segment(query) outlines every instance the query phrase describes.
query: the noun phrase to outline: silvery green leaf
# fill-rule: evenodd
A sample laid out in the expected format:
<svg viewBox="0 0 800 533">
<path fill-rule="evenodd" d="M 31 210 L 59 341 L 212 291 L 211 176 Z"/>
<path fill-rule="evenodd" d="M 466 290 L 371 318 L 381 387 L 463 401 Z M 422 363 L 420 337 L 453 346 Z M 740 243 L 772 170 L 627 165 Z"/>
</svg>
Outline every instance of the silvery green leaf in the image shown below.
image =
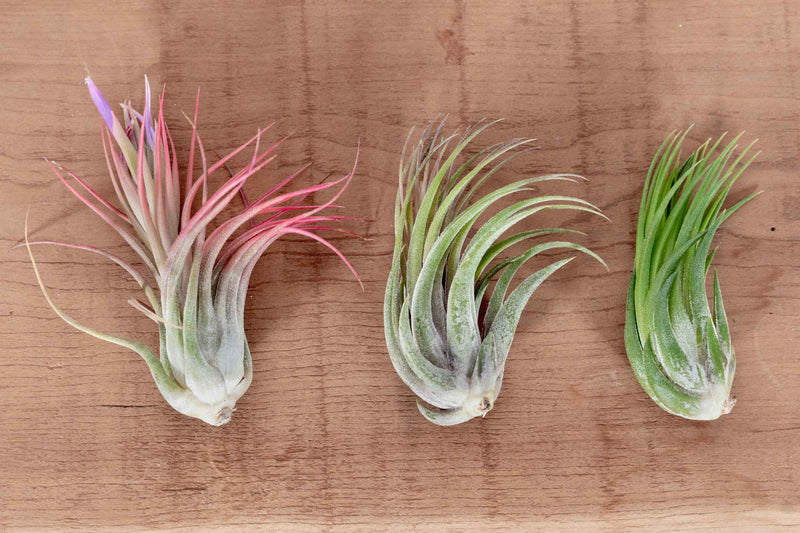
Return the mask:
<svg viewBox="0 0 800 533">
<path fill-rule="evenodd" d="M 575 249 L 603 262 L 597 255 L 582 246 L 562 241 L 539 243 L 514 258 L 504 259 L 499 256 L 512 246 L 531 239 L 557 233 L 581 233 L 561 228 L 530 230 L 504 237 L 506 232 L 533 215 L 555 209 L 566 209 L 602 215 L 596 207 L 583 200 L 567 196 L 527 197 L 497 212 L 476 229 L 476 222 L 503 198 L 528 193 L 533 184 L 548 181 L 576 181 L 580 176 L 559 174 L 523 179 L 482 194 L 478 190 L 530 140 L 516 139 L 480 150 L 476 155 L 467 155 L 471 142 L 492 123 L 484 123 L 468 129 L 458 140 L 455 135 L 441 138 L 442 124 L 428 126 L 410 153 L 404 149 L 395 214 L 395 242 L 392 266 L 386 290 L 384 306 L 384 328 L 391 361 L 400 378 L 418 396 L 418 408 L 425 418 L 439 425 L 455 425 L 486 414 L 493 408 L 503 380 L 505 362 L 521 313 L 537 286 L 572 258 L 557 261 L 527 278 L 506 298 L 512 278 L 522 266 L 540 252 L 557 248 Z M 483 328 L 478 327 L 485 296 L 495 275 L 503 273 L 492 295 Z"/>
</svg>

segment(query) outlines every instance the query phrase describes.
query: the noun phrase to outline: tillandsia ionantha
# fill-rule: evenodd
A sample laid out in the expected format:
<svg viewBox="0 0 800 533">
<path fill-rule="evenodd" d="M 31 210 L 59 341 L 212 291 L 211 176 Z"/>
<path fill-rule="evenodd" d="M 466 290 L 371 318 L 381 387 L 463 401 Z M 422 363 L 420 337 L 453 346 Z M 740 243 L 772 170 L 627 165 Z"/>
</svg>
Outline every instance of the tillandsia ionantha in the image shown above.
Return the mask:
<svg viewBox="0 0 800 533">
<path fill-rule="evenodd" d="M 408 140 L 400 164 L 400 180 L 395 209 L 395 242 L 392 265 L 385 293 L 384 319 L 385 333 L 392 364 L 403 381 L 418 396 L 417 405 L 423 416 L 437 425 L 455 425 L 490 412 L 500 391 L 507 356 L 523 309 L 539 284 L 575 257 L 559 260 L 527 277 L 506 297 L 512 278 L 527 261 L 547 250 L 566 248 L 580 251 L 605 264 L 597 254 L 578 244 L 562 241 L 542 242 L 511 258 L 495 261 L 505 250 L 527 239 L 561 233 L 581 233 L 574 230 L 555 228 L 529 230 L 503 237 L 516 224 L 541 211 L 557 209 L 578 210 L 603 216 L 595 205 L 569 196 L 540 196 L 523 199 L 498 212 L 472 233 L 476 220 L 502 197 L 530 191 L 533 184 L 550 180 L 576 181 L 580 176 L 559 174 L 524 179 L 496 189 L 480 197 L 477 189 L 532 140 L 516 139 L 486 148 L 471 156 L 464 155 L 470 142 L 492 123 L 477 124 L 460 135 L 441 136 L 442 123 L 429 125 L 406 158 Z M 494 277 L 500 275 L 487 301 L 483 299 Z M 482 327 L 479 314 L 484 306 Z"/>
<path fill-rule="evenodd" d="M 254 266 L 270 244 L 283 235 L 295 234 L 315 240 L 333 250 L 355 274 L 354 270 L 338 249 L 316 232 L 335 228 L 329 226 L 348 217 L 320 213 L 330 207 L 351 180 L 356 168 L 340 179 L 290 192 L 279 192 L 308 166 L 282 181 L 253 202 L 248 202 L 242 187 L 248 179 L 275 158 L 273 153 L 283 140 L 263 150 L 261 128 L 252 139 L 210 166 L 196 127 L 199 98 L 195 105 L 194 119 L 188 119 L 192 132 L 182 192 L 175 146 L 163 116 L 164 92 L 160 96 L 157 117 L 150 112 L 150 88 L 145 77 L 145 106 L 140 114 L 128 103 L 123 104 L 121 122 L 91 79 L 86 79 L 89 91 L 103 121 L 101 134 L 109 173 L 118 201 L 118 207 L 104 199 L 77 176 L 54 162 L 47 162 L 68 189 L 113 228 L 137 254 L 149 275 L 145 275 L 132 264 L 104 250 L 88 246 L 50 241 L 28 242 L 26 219 L 25 239 L 38 282 L 50 306 L 66 322 L 89 335 L 131 349 L 145 360 L 161 394 L 176 411 L 217 426 L 229 422 L 238 400 L 252 381 L 252 362 L 243 324 L 246 293 Z M 129 303 L 159 324 L 160 357 L 144 343 L 108 335 L 78 322 L 58 308 L 45 288 L 29 245 L 44 243 L 70 247 L 100 254 L 125 269 L 141 287 L 150 306 L 132 298 Z M 238 194 L 246 206 L 230 219 L 218 223 L 216 219 Z M 235 174 L 227 164 L 249 146 L 254 147 L 252 159 Z M 307 206 L 303 201 L 313 193 L 332 188 L 336 192 L 328 202 Z M 209 178 L 226 166 L 231 177 L 209 196 Z M 203 172 L 193 170 L 198 157 Z"/>
<path fill-rule="evenodd" d="M 670 134 L 655 155 L 644 184 L 637 226 L 634 270 L 628 293 L 625 332 L 627 354 L 638 381 L 654 401 L 667 412 L 693 420 L 712 420 L 730 412 L 735 402 L 731 392 L 736 363 L 716 270 L 713 285 L 713 313 L 706 292 L 706 278 L 715 250 L 709 251 L 715 232 L 723 222 L 758 193 L 749 196 L 725 210 L 722 205 L 735 181 L 756 157 L 744 160 L 752 144 L 733 157 L 740 135 L 719 151 L 723 137 L 713 143 L 709 139 L 683 161 L 679 151 L 688 132 Z"/>
</svg>

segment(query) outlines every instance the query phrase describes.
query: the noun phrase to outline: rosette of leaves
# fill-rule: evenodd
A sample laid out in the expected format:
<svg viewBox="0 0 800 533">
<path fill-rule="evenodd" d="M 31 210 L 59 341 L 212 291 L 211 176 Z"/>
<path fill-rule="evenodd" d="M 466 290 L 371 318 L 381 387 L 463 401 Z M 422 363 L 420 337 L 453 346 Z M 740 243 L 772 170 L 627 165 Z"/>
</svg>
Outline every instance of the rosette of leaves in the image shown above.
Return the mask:
<svg viewBox="0 0 800 533">
<path fill-rule="evenodd" d="M 667 412 L 693 420 L 713 420 L 731 411 L 735 401 L 731 394 L 736 361 L 716 270 L 713 285 L 713 305 L 709 304 L 706 289 L 706 278 L 715 251 L 710 248 L 715 233 L 723 222 L 758 193 L 748 196 L 729 208 L 722 207 L 734 183 L 756 156 L 744 161 L 751 145 L 734 157 L 738 137 L 721 149 L 722 137 L 715 142 L 707 141 L 684 160 L 679 153 L 687 133 L 673 133 L 668 136 L 655 155 L 645 181 L 637 225 L 634 271 L 629 285 L 625 331 L 625 341 L 628 357 L 639 383 L 655 402 Z"/>
<path fill-rule="evenodd" d="M 560 259 L 526 277 L 509 293 L 511 282 L 524 264 L 544 251 L 564 248 L 583 252 L 603 263 L 595 253 L 578 244 L 565 241 L 543 241 L 514 256 L 500 259 L 504 252 L 516 244 L 549 235 L 580 232 L 559 228 L 535 229 L 506 235 L 515 225 L 538 213 L 550 210 L 582 211 L 602 216 L 598 208 L 583 200 L 567 196 L 527 196 L 534 184 L 555 180 L 576 181 L 579 176 L 559 174 L 523 179 L 480 195 L 479 189 L 530 140 L 516 139 L 486 148 L 473 155 L 466 155 L 469 144 L 491 124 L 476 125 L 460 135 L 441 136 L 442 123 L 429 125 L 409 154 L 404 148 L 395 211 L 395 242 L 392 265 L 385 293 L 384 326 L 390 358 L 399 376 L 418 397 L 417 406 L 425 418 L 438 425 L 455 425 L 491 411 L 501 387 L 507 357 L 521 313 L 538 285 L 574 258 Z M 525 197 L 498 212 L 477 228 L 476 221 L 501 199 L 514 195 Z"/>
<path fill-rule="evenodd" d="M 281 192 L 303 169 L 283 180 L 253 202 L 248 202 L 242 188 L 247 180 L 275 158 L 273 153 L 280 143 L 262 147 L 262 129 L 249 141 L 210 166 L 196 127 L 197 107 L 194 116 L 187 168 L 181 177 L 174 145 L 163 115 L 164 94 L 160 97 L 158 114 L 154 117 L 150 109 L 150 88 L 145 78 L 145 106 L 141 113 L 125 102 L 120 121 L 90 78 L 86 79 L 90 94 L 103 120 L 102 140 L 111 181 L 117 197 L 117 206 L 106 200 L 79 177 L 54 162 L 47 162 L 65 186 L 121 236 L 136 254 L 144 269 L 104 250 L 83 245 L 49 241 L 28 242 L 26 221 L 25 239 L 38 283 L 53 310 L 70 325 L 99 339 L 131 349 L 145 360 L 162 396 L 176 411 L 217 426 L 229 422 L 238 400 L 252 383 L 252 361 L 244 329 L 244 307 L 250 276 L 258 260 L 275 240 L 288 234 L 311 238 L 330 248 L 353 270 L 342 254 L 317 232 L 335 229 L 329 225 L 348 217 L 326 214 L 353 176 L 354 170 L 338 180 L 293 191 Z M 29 244 L 57 244 L 100 254 L 125 269 L 143 289 L 147 303 L 132 299 L 128 302 L 158 324 L 160 344 L 159 357 L 144 343 L 107 334 L 76 321 L 57 307 L 43 284 Z M 250 145 L 254 152 L 248 163 L 231 175 L 215 192 L 209 194 L 209 177 L 217 174 Z M 240 194 L 246 206 L 228 220 L 218 221 L 218 216 Z M 333 188 L 336 192 L 329 201 L 316 205 L 302 203 L 313 193 Z M 199 158 L 202 170 L 197 176 L 194 162 Z"/>
</svg>

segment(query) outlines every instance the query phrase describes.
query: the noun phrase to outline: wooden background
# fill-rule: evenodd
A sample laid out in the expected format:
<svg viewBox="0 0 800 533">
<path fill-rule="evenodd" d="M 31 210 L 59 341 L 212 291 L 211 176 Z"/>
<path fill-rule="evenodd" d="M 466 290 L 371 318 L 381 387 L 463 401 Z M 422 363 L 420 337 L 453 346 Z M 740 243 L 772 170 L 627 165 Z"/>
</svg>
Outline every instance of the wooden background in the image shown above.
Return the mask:
<svg viewBox="0 0 800 533">
<path fill-rule="evenodd" d="M 797 354 L 800 250 L 800 7 L 796 1 L 693 1 L 271 2 L 226 6 L 185 1 L 75 2 L 6 0 L 0 7 L 0 347 L 0 530 L 119 531 L 526 531 L 530 530 L 785 531 L 800 529 L 800 359 Z M 159 395 L 143 362 L 133 353 L 80 334 L 54 316 L 37 288 L 25 250 L 10 248 L 20 239 L 29 206 L 32 236 L 93 244 L 131 258 L 119 237 L 68 193 L 41 159 L 57 159 L 109 195 L 95 109 L 82 82 L 87 68 L 111 102 L 143 100 L 143 76 L 167 87 L 167 115 L 180 149 L 189 142 L 183 117 L 201 87 L 201 128 L 206 146 L 223 153 L 249 138 L 257 128 L 277 119 L 272 139 L 294 131 L 270 169 L 248 185 L 255 193 L 307 162 L 314 162 L 304 184 L 348 171 L 361 141 L 357 176 L 342 200 L 349 214 L 375 221 L 350 225 L 370 241 L 332 236 L 363 276 L 364 291 L 330 252 L 308 241 L 291 238 L 272 247 L 255 272 L 245 318 L 255 364 L 255 379 L 229 426 L 214 428 L 172 412 Z M 482 143 L 518 136 L 536 136 L 540 150 L 520 158 L 495 183 L 549 171 L 573 171 L 591 177 L 591 183 L 556 188 L 601 205 L 612 223 L 576 216 L 566 222 L 589 233 L 583 241 L 609 261 L 610 273 L 582 257 L 542 286 L 524 314 L 510 354 L 503 391 L 490 416 L 453 428 L 434 427 L 417 414 L 412 395 L 391 369 L 382 334 L 382 297 L 392 249 L 392 212 L 400 150 L 410 126 L 422 124 L 445 112 L 452 127 L 486 117 L 507 119 L 482 137 Z M 623 347 L 624 305 L 633 256 L 634 223 L 644 174 L 657 146 L 669 131 L 694 123 L 691 145 L 726 131 L 759 139 L 760 156 L 733 191 L 731 201 L 760 188 L 765 193 L 726 223 L 718 235 L 718 266 L 739 361 L 734 389 L 739 401 L 732 414 L 710 424 L 687 421 L 665 414 L 642 392 L 629 367 Z M 123 271 L 97 257 L 67 250 L 38 248 L 43 277 L 66 311 L 104 331 L 156 343 L 155 326 L 125 303 L 138 289 Z"/>
</svg>

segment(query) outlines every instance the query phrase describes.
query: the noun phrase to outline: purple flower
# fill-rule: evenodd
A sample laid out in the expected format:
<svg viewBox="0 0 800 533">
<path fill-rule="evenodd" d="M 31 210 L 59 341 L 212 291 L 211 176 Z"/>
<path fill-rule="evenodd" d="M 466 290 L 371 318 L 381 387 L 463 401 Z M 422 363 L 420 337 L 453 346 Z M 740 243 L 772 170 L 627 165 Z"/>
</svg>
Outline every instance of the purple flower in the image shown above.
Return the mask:
<svg viewBox="0 0 800 533">
<path fill-rule="evenodd" d="M 113 132 L 113 127 L 114 115 L 109 105 L 100 91 L 91 79 L 91 78 L 87 76 L 85 82 L 89 89 L 91 97 L 96 107 L 101 115 L 109 130 Z"/>
</svg>

